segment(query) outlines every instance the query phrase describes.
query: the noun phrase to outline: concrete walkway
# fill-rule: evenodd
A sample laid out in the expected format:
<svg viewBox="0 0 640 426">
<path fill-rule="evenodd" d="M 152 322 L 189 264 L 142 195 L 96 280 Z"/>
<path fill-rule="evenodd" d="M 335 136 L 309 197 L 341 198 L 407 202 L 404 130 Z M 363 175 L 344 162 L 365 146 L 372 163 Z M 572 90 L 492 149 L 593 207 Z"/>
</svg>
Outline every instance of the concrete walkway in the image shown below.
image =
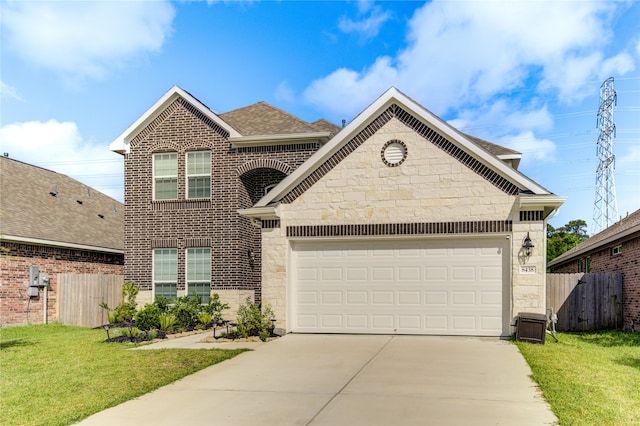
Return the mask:
<svg viewBox="0 0 640 426">
<path fill-rule="evenodd" d="M 83 421 L 82 425 L 413 425 L 533 425 L 554 424 L 557 420 L 529 377 L 530 369 L 515 346 L 497 339 L 456 337 L 348 335 L 300 335 L 294 334 L 263 344 L 252 344 L 255 350 L 201 371 L 156 391 L 97 414 Z M 191 336 L 192 342 L 183 341 L 184 346 L 194 345 L 196 338 Z"/>
</svg>

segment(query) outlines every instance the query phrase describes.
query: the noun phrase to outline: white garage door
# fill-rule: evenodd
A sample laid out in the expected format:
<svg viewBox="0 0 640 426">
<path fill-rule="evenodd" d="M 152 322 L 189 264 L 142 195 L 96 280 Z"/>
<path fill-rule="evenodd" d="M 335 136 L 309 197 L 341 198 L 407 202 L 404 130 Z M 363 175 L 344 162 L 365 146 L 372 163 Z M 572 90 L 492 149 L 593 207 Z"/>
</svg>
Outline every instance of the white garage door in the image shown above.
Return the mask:
<svg viewBox="0 0 640 426">
<path fill-rule="evenodd" d="M 292 246 L 292 279 L 290 285 L 292 332 L 335 333 L 421 334 L 499 336 L 506 330 L 503 311 L 508 302 L 503 269 L 506 265 L 505 237 L 490 239 L 409 240 L 403 241 L 373 240 L 358 242 L 294 242 Z"/>
</svg>

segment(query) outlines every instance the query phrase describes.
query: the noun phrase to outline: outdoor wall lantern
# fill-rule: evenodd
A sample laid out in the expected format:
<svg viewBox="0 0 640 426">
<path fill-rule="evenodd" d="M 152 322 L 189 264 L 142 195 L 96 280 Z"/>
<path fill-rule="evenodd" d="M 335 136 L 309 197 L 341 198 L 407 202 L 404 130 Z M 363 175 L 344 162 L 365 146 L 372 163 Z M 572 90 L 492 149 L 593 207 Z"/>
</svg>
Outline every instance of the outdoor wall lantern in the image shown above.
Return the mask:
<svg viewBox="0 0 640 426">
<path fill-rule="evenodd" d="M 531 240 L 528 231 L 527 235 L 524 240 L 523 243 L 522 248 L 523 246 L 525 256 L 529 257 L 532 253 L 532 249 L 535 247 Z"/>
<path fill-rule="evenodd" d="M 253 250 L 252 248 L 248 249 L 247 253 L 250 265 L 252 267 L 254 266 L 255 258 L 255 254 Z"/>
</svg>

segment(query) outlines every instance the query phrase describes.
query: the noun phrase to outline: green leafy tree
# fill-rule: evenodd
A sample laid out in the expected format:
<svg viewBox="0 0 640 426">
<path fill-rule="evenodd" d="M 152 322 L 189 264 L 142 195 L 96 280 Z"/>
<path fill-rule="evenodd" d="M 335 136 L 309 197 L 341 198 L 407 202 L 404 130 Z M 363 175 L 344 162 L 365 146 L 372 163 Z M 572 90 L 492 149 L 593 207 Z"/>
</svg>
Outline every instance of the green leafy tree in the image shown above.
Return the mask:
<svg viewBox="0 0 640 426">
<path fill-rule="evenodd" d="M 552 260 L 571 249 L 587 239 L 589 238 L 586 230 L 587 226 L 586 221 L 579 219 L 577 220 L 572 220 L 562 227 L 555 228 L 547 223 L 547 262 Z"/>
</svg>

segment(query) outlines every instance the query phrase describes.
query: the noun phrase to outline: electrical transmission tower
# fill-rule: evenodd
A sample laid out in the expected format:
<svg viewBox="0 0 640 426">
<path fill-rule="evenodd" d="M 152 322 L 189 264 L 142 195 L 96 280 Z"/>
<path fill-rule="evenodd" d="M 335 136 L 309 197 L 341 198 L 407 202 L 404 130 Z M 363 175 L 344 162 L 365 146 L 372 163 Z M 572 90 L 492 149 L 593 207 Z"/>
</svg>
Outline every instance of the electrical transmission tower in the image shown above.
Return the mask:
<svg viewBox="0 0 640 426">
<path fill-rule="evenodd" d="M 597 143 L 597 149 L 598 165 L 596 173 L 596 188 L 593 219 L 594 223 L 593 234 L 600 232 L 619 220 L 617 206 L 614 178 L 615 158 L 613 151 L 613 142 L 615 135 L 614 107 L 617 103 L 617 95 L 614 88 L 614 78 L 610 76 L 600 87 L 600 104 L 598 112 L 598 123 L 599 135 Z"/>
</svg>

